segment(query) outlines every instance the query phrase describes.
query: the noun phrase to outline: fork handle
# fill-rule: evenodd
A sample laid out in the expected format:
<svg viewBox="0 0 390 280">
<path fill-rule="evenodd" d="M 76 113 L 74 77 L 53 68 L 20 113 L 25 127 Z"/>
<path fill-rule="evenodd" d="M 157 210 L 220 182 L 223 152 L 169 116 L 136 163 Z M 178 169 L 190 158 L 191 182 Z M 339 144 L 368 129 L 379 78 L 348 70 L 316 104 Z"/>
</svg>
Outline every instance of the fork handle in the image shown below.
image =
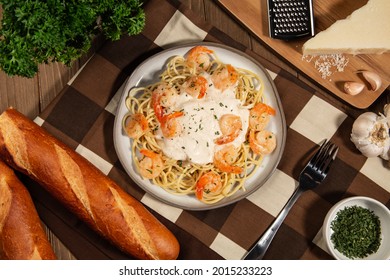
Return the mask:
<svg viewBox="0 0 390 280">
<path fill-rule="evenodd" d="M 264 256 L 269 246 L 285 218 L 294 204 L 303 192 L 302 188 L 298 186 L 295 190 L 292 195 L 283 208 L 274 221 L 263 235 L 254 246 L 247 254 L 244 258 L 246 260 L 261 260 Z"/>
</svg>

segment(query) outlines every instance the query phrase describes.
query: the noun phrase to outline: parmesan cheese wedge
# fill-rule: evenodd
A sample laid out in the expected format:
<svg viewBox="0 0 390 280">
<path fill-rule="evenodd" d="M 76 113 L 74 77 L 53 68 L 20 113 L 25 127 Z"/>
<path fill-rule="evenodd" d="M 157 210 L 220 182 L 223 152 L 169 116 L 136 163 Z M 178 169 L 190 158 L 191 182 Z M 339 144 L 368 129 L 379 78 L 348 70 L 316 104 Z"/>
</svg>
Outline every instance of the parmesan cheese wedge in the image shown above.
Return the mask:
<svg viewBox="0 0 390 280">
<path fill-rule="evenodd" d="M 380 54 L 390 51 L 390 0 L 369 0 L 367 4 L 356 10 L 346 18 L 337 21 L 327 29 L 319 33 L 314 37 L 310 39 L 303 45 L 302 49 L 303 55 L 338 54 L 342 53 L 355 55 L 358 54 Z"/>
</svg>

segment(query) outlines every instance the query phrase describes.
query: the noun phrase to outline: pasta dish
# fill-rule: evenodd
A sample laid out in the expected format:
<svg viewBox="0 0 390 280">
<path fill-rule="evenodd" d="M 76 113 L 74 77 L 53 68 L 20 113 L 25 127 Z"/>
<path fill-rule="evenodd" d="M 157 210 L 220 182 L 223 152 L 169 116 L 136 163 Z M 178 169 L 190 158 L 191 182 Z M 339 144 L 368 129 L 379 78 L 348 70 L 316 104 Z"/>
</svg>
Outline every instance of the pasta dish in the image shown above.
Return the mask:
<svg viewBox="0 0 390 280">
<path fill-rule="evenodd" d="M 270 120 L 275 113 L 274 109 L 265 103 L 263 93 L 264 87 L 261 79 L 256 73 L 221 62 L 214 51 L 203 46 L 196 46 L 183 56 L 175 56 L 169 60 L 158 82 L 142 87 L 131 88 L 125 101 L 128 111 L 122 122 L 123 129 L 131 139 L 131 147 L 134 163 L 141 176 L 171 193 L 179 195 L 193 195 L 202 202 L 210 204 L 215 203 L 245 188 L 245 181 L 260 167 L 263 157 L 272 152 L 276 146 L 276 138 L 273 132 L 266 129 Z"/>
</svg>

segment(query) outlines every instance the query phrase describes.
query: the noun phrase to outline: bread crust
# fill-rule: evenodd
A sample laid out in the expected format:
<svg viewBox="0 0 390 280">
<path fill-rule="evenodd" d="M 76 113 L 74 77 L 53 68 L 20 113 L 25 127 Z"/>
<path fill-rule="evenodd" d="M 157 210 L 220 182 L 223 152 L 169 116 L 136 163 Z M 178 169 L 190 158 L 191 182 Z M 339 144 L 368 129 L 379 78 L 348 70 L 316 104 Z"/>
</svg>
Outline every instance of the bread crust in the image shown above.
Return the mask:
<svg viewBox="0 0 390 280">
<path fill-rule="evenodd" d="M 33 202 L 29 193 L 25 187 L 15 174 L 13 170 L 0 160 L 0 259 L 19 260 L 27 260 L 32 259 L 41 260 L 52 260 L 56 259 L 54 252 L 48 240 Z"/>
<path fill-rule="evenodd" d="M 43 129 L 13 108 L 9 108 L 0 115 L 0 157 L 15 169 L 29 176 L 43 187 L 54 197 L 93 229 L 122 250 L 138 259 L 176 259 L 179 253 L 179 243 L 173 234 L 148 211 L 140 202 L 131 196 L 87 160 Z"/>
</svg>

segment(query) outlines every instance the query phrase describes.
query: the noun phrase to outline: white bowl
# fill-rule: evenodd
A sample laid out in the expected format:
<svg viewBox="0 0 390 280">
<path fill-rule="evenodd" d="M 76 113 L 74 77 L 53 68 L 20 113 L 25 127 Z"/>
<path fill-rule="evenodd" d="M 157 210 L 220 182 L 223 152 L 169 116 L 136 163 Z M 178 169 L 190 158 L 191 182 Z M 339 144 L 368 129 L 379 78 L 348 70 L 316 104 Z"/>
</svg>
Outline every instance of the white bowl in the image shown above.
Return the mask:
<svg viewBox="0 0 390 280">
<path fill-rule="evenodd" d="M 342 200 L 336 204 L 330 209 L 325 218 L 323 226 L 323 236 L 329 251 L 335 259 L 344 260 L 350 259 L 344 255 L 334 248 L 333 243 L 331 240 L 331 235 L 333 234 L 333 230 L 331 228 L 331 223 L 335 218 L 338 212 L 346 207 L 354 206 L 354 205 L 363 207 L 368 209 L 372 211 L 376 214 L 380 221 L 381 227 L 381 243 L 379 249 L 374 253 L 369 255 L 363 259 L 372 260 L 385 260 L 390 259 L 390 210 L 384 205 L 378 201 L 374 199 L 368 197 L 360 196 L 356 196 Z"/>
</svg>

